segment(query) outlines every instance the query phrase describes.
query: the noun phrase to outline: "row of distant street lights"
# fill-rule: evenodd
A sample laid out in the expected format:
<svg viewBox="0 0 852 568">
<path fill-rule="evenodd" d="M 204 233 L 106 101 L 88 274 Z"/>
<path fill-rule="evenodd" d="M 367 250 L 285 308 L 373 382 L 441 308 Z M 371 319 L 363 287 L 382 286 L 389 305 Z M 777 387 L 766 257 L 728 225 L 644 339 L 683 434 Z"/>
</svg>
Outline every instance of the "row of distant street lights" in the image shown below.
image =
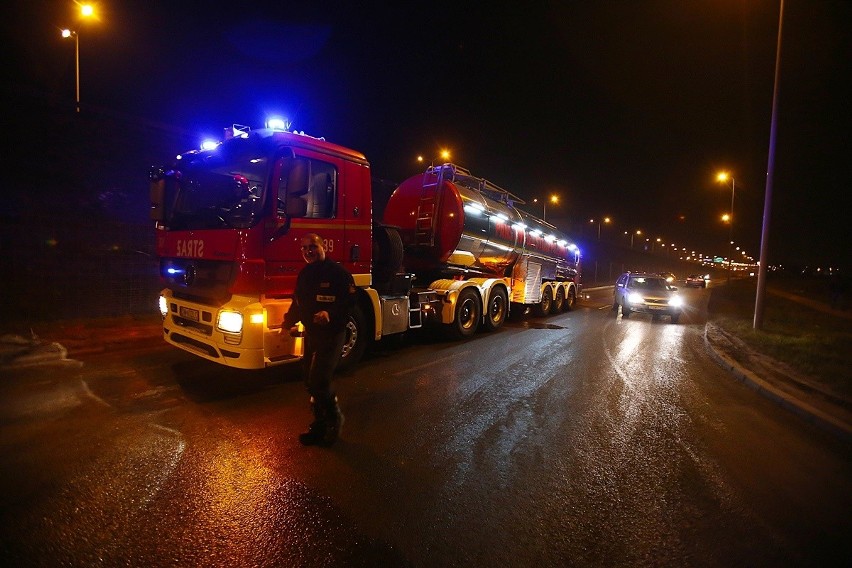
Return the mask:
<svg viewBox="0 0 852 568">
<path fill-rule="evenodd" d="M 79 30 L 72 30 L 68 28 L 61 30 L 62 38 L 73 38 L 75 43 L 75 62 L 76 106 L 76 112 L 80 113 L 80 68 L 79 45 Z M 95 16 L 94 6 L 90 4 L 80 4 L 80 13 L 81 19 L 89 19 Z"/>
</svg>

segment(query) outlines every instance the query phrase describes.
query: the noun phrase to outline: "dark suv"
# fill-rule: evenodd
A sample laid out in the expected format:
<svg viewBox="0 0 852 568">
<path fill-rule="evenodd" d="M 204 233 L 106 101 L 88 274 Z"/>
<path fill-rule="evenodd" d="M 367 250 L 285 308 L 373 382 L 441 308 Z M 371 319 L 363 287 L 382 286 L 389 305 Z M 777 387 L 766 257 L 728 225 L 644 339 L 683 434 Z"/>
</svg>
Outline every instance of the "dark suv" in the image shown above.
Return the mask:
<svg viewBox="0 0 852 568">
<path fill-rule="evenodd" d="M 641 312 L 651 314 L 655 316 L 668 315 L 673 323 L 677 323 L 683 310 L 683 300 L 677 293 L 677 287 L 669 285 L 664 277 L 655 274 L 633 273 L 628 272 L 620 276 L 617 281 L 614 290 L 613 310 L 617 310 L 620 305 L 623 318 L 628 318 L 632 312 Z"/>
</svg>

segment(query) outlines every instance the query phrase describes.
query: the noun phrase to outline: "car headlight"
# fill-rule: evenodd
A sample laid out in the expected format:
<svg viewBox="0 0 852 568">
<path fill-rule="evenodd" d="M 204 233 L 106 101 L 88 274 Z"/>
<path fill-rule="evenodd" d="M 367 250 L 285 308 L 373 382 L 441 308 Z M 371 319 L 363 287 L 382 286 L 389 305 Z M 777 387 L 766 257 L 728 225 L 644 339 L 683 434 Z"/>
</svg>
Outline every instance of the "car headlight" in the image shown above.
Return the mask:
<svg viewBox="0 0 852 568">
<path fill-rule="evenodd" d="M 644 302 L 644 300 L 643 296 L 637 293 L 634 292 L 629 294 L 627 298 L 630 303 L 635 304 L 639 304 Z"/>
<path fill-rule="evenodd" d="M 674 295 L 676 296 L 673 296 L 669 299 L 668 304 L 673 307 L 678 307 L 678 308 L 683 306 L 683 300 L 680 296 Z"/>
<path fill-rule="evenodd" d="M 242 333 L 243 319 L 242 313 L 230 311 L 221 311 L 218 316 L 217 327 L 219 330 L 227 333 Z"/>
<path fill-rule="evenodd" d="M 167 315 L 168 311 L 168 301 L 162 294 L 159 298 L 159 309 L 162 316 L 164 319 Z"/>
</svg>

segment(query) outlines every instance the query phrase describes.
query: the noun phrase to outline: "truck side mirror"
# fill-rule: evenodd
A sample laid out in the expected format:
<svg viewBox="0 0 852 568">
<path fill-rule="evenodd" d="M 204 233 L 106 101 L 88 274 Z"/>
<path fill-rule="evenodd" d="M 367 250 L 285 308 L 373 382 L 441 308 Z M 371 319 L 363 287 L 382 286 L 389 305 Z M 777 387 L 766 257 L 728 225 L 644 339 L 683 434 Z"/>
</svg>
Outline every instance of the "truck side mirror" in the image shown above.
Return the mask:
<svg viewBox="0 0 852 568">
<path fill-rule="evenodd" d="M 165 174 L 162 168 L 155 168 L 149 172 L 150 188 L 149 192 L 151 205 L 150 213 L 150 217 L 153 221 L 162 222 L 167 218 L 166 205 L 166 197 Z"/>
</svg>

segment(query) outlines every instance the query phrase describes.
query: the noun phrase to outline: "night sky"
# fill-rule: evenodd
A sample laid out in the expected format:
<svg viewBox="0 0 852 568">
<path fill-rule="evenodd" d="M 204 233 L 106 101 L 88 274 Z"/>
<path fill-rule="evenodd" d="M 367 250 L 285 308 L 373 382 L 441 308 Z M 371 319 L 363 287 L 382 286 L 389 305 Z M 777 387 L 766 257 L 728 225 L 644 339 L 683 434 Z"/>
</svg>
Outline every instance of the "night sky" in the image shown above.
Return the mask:
<svg viewBox="0 0 852 568">
<path fill-rule="evenodd" d="M 414 8 L 406 1 L 372 9 L 368 3 L 278 2 L 97 2 L 98 20 L 78 23 L 73 1 L 14 1 L 3 20 L 7 82 L 48 94 L 74 96 L 74 42 L 60 38 L 60 27 L 79 28 L 82 102 L 196 131 L 199 140 L 233 123 L 261 126 L 267 113 L 286 114 L 295 128 L 365 152 L 376 176 L 398 182 L 422 169 L 415 158 L 437 159 L 440 148 L 449 148 L 454 162 L 527 199 L 558 193 L 561 205 L 548 208 L 547 217 L 573 233 L 592 232 L 588 219 L 610 215 L 609 237 L 635 230 L 712 254 L 726 254 L 728 228 L 719 217 L 730 208 L 731 188 L 714 180 L 717 170 L 729 170 L 736 181 L 734 240 L 757 258 L 763 214 L 780 0 L 660 0 L 500 3 L 428 2 Z M 775 177 L 769 262 L 851 266 L 848 223 L 852 185 L 850 130 L 852 126 L 852 2 L 837 0 L 785 0 Z"/>
</svg>

